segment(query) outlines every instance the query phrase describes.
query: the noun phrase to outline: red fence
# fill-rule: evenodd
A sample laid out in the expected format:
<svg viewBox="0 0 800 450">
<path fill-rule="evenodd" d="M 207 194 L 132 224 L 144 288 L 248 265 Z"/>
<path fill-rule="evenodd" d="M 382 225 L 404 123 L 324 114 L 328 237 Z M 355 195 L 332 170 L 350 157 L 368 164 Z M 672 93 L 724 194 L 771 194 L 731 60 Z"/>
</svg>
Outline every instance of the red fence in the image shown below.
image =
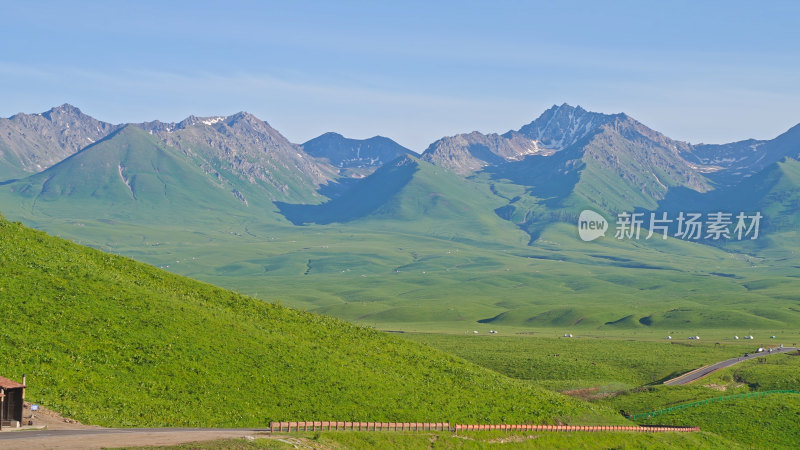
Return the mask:
<svg viewBox="0 0 800 450">
<path fill-rule="evenodd" d="M 270 431 L 306 431 L 329 430 L 381 431 L 437 431 L 452 430 L 450 423 L 404 423 L 382 422 L 346 422 L 324 421 L 312 421 L 310 422 L 270 422 Z"/>
<path fill-rule="evenodd" d="M 543 431 L 566 432 L 691 432 L 701 431 L 699 427 L 628 426 L 583 426 L 561 425 L 499 424 L 490 425 L 478 424 L 469 425 L 442 423 L 405 423 L 383 422 L 345 422 L 323 421 L 313 421 L 309 422 L 270 422 L 270 431 L 316 431 L 341 430 L 364 431 L 469 431 L 497 430 L 510 431 Z"/>
<path fill-rule="evenodd" d="M 467 431 L 497 430 L 510 431 L 545 431 L 568 432 L 590 432 L 613 431 L 650 432 L 693 432 L 700 431 L 700 427 L 672 427 L 650 426 L 584 426 L 562 425 L 499 424 L 491 425 L 462 425 L 458 424 L 454 426 L 454 431 L 464 430 Z"/>
</svg>

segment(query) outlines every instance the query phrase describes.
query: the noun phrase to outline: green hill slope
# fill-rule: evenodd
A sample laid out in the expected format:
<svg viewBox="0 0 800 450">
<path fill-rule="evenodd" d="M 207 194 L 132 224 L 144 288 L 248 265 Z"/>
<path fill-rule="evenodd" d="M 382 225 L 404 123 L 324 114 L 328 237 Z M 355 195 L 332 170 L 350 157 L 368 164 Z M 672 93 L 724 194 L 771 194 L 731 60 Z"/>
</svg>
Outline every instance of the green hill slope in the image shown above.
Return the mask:
<svg viewBox="0 0 800 450">
<path fill-rule="evenodd" d="M 238 191 L 237 198 L 254 206 L 272 206 L 270 202 L 276 200 L 317 203 L 324 198 L 314 191 L 320 186 L 336 178 L 334 168 L 310 157 L 300 147 L 293 144 L 267 123 L 246 112 L 240 112 L 231 116 L 203 118 L 192 116 L 178 123 L 151 122 L 135 125 L 147 131 L 167 145 L 185 154 L 198 167 L 230 191 Z"/>
<path fill-rule="evenodd" d="M 278 203 L 281 213 L 294 224 L 317 224 L 346 223 L 372 231 L 392 231 L 406 233 L 415 233 L 431 237 L 484 242 L 490 237 L 490 241 L 520 243 L 521 235 L 514 226 L 496 215 L 493 211 L 504 204 L 504 199 L 492 193 L 488 184 L 464 179 L 412 156 L 406 155 L 386 164 L 370 176 L 360 181 L 339 197 L 320 205 L 297 205 Z"/>
<path fill-rule="evenodd" d="M 764 215 L 763 232 L 796 230 L 800 224 L 800 182 L 800 161 L 787 157 L 783 161 L 770 165 L 763 171 L 749 178 L 728 192 L 721 194 L 716 202 L 731 211 L 759 211 Z"/>
<path fill-rule="evenodd" d="M 690 423 L 694 426 L 699 426 L 702 430 L 711 432 L 756 449 L 797 448 L 797 444 L 800 439 L 800 432 L 796 425 L 798 413 L 800 409 L 800 395 L 778 395 L 711 403 L 639 421 L 648 425 L 684 426 Z"/>
<path fill-rule="evenodd" d="M 589 405 L 477 367 L 458 358 L 363 327 L 357 327 L 332 318 L 302 312 L 248 298 L 123 258 L 79 246 L 0 218 L 0 304 L 6 315 L 0 333 L 3 375 L 16 378 L 28 373 L 28 398 L 90 424 L 124 426 L 262 426 L 270 420 L 315 419 L 395 421 L 526 422 L 618 422 L 622 419 L 608 409 Z"/>
<path fill-rule="evenodd" d="M 5 186 L 3 195 L 14 196 L 30 213 L 54 217 L 72 217 L 76 214 L 85 219 L 110 218 L 135 221 L 141 223 L 195 220 L 206 214 L 218 217 L 225 214 L 239 215 L 248 214 L 247 209 L 232 193 L 192 164 L 188 157 L 174 148 L 168 147 L 146 132 L 133 126 L 127 126 L 103 140 L 81 151 L 44 171 Z"/>
</svg>

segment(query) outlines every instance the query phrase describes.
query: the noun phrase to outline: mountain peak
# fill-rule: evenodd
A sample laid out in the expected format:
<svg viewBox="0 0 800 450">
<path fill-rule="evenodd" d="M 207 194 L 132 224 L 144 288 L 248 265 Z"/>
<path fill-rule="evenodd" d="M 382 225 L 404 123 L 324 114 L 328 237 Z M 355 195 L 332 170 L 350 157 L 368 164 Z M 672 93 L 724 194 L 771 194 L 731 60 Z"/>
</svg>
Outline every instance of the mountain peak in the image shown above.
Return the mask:
<svg viewBox="0 0 800 450">
<path fill-rule="evenodd" d="M 300 145 L 304 151 L 314 157 L 327 159 L 331 164 L 339 169 L 341 174 L 360 177 L 369 174 L 377 168 L 403 155 L 411 155 L 413 152 L 388 138 L 377 135 L 367 139 L 351 139 L 334 132 L 327 132 Z"/>
<path fill-rule="evenodd" d="M 50 121 L 57 117 L 70 116 L 78 116 L 82 117 L 86 115 L 78 108 L 68 103 L 65 103 L 60 106 L 54 107 L 47 111 L 41 114 Z"/>
<path fill-rule="evenodd" d="M 545 111 L 568 112 L 588 112 L 579 105 L 573 106 L 565 102 L 560 105 L 555 104 L 550 108 Z"/>
<path fill-rule="evenodd" d="M 21 177 L 44 170 L 93 143 L 99 141 L 118 128 L 118 126 L 100 121 L 84 113 L 73 105 L 66 103 L 41 113 L 30 114 L 20 113 L 6 119 L 0 119 L 0 146 L 3 150 L 0 156 L 0 177 L 7 179 Z"/>
<path fill-rule="evenodd" d="M 242 111 L 235 114 L 227 116 L 209 116 L 199 117 L 192 114 L 174 126 L 174 128 L 183 129 L 189 127 L 200 125 L 205 125 L 212 126 L 218 123 L 224 123 L 231 126 L 237 123 L 258 124 L 266 123 L 249 113 Z M 160 123 L 157 121 L 153 122 L 153 124 Z"/>
<path fill-rule="evenodd" d="M 318 141 L 322 142 L 329 141 L 342 141 L 348 139 L 335 131 L 329 131 L 320 135 L 306 142 L 307 143 L 313 141 Z M 300 146 L 305 145 L 304 143 Z"/>
<path fill-rule="evenodd" d="M 68 103 L 65 103 L 61 105 L 52 108 L 48 111 L 57 111 L 70 112 L 74 112 L 81 113 L 80 109 Z"/>
<path fill-rule="evenodd" d="M 199 119 L 195 115 L 191 115 L 186 118 L 178 123 L 177 127 L 182 129 L 183 128 L 189 127 L 195 125 L 199 123 Z"/>
<path fill-rule="evenodd" d="M 254 115 L 245 111 L 241 111 L 226 118 L 226 122 L 230 125 L 240 122 L 244 122 L 250 124 L 259 124 L 263 123 L 268 125 L 267 122 L 261 120 Z"/>
<path fill-rule="evenodd" d="M 591 112 L 586 110 L 580 106 L 572 106 L 564 102 L 561 106 L 555 105 L 545 111 L 534 121 L 524 126 L 517 132 L 508 132 L 503 136 L 509 138 L 518 133 L 526 138 L 536 141 L 538 146 L 543 149 L 560 150 L 574 144 L 603 125 L 610 123 L 621 117 L 619 114 L 613 115 Z"/>
</svg>

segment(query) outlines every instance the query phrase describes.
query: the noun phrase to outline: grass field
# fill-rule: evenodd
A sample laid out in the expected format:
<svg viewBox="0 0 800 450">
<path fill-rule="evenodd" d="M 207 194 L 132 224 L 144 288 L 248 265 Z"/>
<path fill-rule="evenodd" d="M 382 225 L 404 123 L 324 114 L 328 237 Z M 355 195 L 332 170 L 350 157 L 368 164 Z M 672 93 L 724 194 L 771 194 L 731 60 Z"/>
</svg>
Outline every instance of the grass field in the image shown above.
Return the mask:
<svg viewBox="0 0 800 450">
<path fill-rule="evenodd" d="M 124 426 L 262 426 L 271 420 L 331 420 L 517 422 L 621 423 L 626 421 L 606 407 L 586 403 L 545 390 L 523 380 L 514 380 L 442 352 L 383 333 L 330 318 L 252 299 L 123 258 L 82 247 L 0 219 L 0 304 L 7 315 L 0 333 L 4 376 L 16 378 L 28 374 L 28 399 L 89 424 Z"/>
<path fill-rule="evenodd" d="M 774 395 L 763 397 L 711 403 L 639 421 L 644 424 L 675 425 L 684 425 L 690 423 L 706 431 L 714 433 L 754 448 L 795 448 L 800 440 L 800 428 L 796 425 L 800 419 L 800 395 Z"/>
<path fill-rule="evenodd" d="M 624 242 L 582 247 L 566 225 L 542 234 L 543 242 L 532 247 L 524 246 L 524 235 L 508 229 L 505 238 L 483 242 L 477 237 L 434 236 L 420 232 L 353 224 L 297 227 L 279 223 L 234 222 L 217 224 L 202 231 L 175 224 L 148 228 L 120 221 L 76 220 L 31 218 L 28 223 L 82 243 L 127 256 L 184 275 L 269 301 L 280 300 L 288 305 L 388 330 L 455 332 L 496 329 L 504 333 L 540 329 L 608 335 L 629 336 L 706 335 L 727 336 L 749 334 L 785 335 L 800 329 L 800 311 L 794 298 L 798 282 L 786 274 L 795 269 L 760 265 L 744 256 L 737 258 L 714 248 L 680 242 L 668 251 Z M 660 268 L 632 267 L 652 264 L 645 261 L 659 261 Z"/>
<path fill-rule="evenodd" d="M 692 425 L 735 441 L 750 448 L 795 448 L 800 438 L 796 424 L 800 417 L 800 394 L 772 394 L 767 396 L 719 401 L 678 410 L 637 421 L 643 424 L 676 425 Z M 686 386 L 655 386 L 627 391 L 598 401 L 612 408 L 633 413 L 646 412 L 706 399 L 718 398 L 726 395 L 776 389 L 800 390 L 800 381 L 797 376 L 800 365 L 800 357 L 786 354 L 764 356 L 761 360 L 750 360 L 719 371 Z"/>
<path fill-rule="evenodd" d="M 770 338 L 752 341 L 730 340 L 719 343 L 703 341 L 681 342 L 668 342 L 664 340 L 597 337 L 551 338 L 527 335 L 499 336 L 425 334 L 405 333 L 404 338 L 433 346 L 514 378 L 522 379 L 629 414 L 646 412 L 706 399 L 761 390 L 782 389 L 800 390 L 800 357 L 793 354 L 777 354 L 747 361 L 719 371 L 686 386 L 665 386 L 659 381 L 701 366 L 739 355 L 758 346 L 777 345 Z M 638 420 L 641 424 L 695 426 L 749 448 L 788 448 L 800 438 L 794 425 L 800 417 L 800 395 L 775 394 L 767 397 L 726 401 L 684 409 L 647 420 Z M 759 415 L 758 419 L 751 421 L 749 415 Z"/>
<path fill-rule="evenodd" d="M 659 385 L 627 392 L 608 399 L 608 404 L 616 409 L 620 409 L 634 413 L 645 412 L 657 409 L 730 394 L 772 390 L 800 390 L 800 358 L 794 353 L 769 355 L 762 358 L 749 360 L 715 372 L 689 385 L 683 386 L 667 386 Z"/>
<path fill-rule="evenodd" d="M 580 336 L 569 338 L 532 335 L 501 336 L 407 333 L 401 335 L 407 339 L 423 343 L 471 361 L 514 378 L 534 381 L 550 388 L 562 390 L 595 387 L 617 391 L 660 382 L 705 365 L 740 355 L 761 345 L 776 344 L 770 339 L 747 341 L 722 340 L 718 343 L 714 341 L 681 341 L 650 337 L 604 338 Z"/>
<path fill-rule="evenodd" d="M 800 356 L 795 352 L 788 354 L 771 355 L 760 360 L 750 360 L 718 372 L 704 379 L 704 383 L 733 384 L 737 383 L 746 385 L 752 390 L 762 391 L 767 390 L 800 390 Z"/>
</svg>

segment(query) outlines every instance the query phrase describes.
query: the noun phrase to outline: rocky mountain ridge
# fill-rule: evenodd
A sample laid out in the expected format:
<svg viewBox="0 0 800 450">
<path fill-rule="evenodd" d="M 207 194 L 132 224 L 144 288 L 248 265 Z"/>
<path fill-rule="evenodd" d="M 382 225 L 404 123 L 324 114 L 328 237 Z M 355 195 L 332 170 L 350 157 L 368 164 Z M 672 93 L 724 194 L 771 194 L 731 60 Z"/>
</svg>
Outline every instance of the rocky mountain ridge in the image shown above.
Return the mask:
<svg viewBox="0 0 800 450">
<path fill-rule="evenodd" d="M 786 157 L 800 158 L 800 125 L 769 141 L 750 140 L 721 145 L 691 144 L 671 139 L 624 114 L 602 114 L 565 104 L 552 106 L 529 124 L 503 134 L 474 132 L 441 138 L 429 146 L 419 159 L 463 176 L 485 173 L 495 180 L 509 180 L 530 189 L 530 194 L 554 204 L 581 204 L 610 209 L 652 207 L 672 189 L 682 188 L 701 193 L 713 189 L 733 186 Z M 300 145 L 292 143 L 267 123 L 248 113 L 240 112 L 229 116 L 189 117 L 181 121 L 168 123 L 157 121 L 133 124 L 179 152 L 245 206 L 255 198 L 270 202 L 317 203 L 347 190 L 356 179 L 365 177 L 400 156 L 417 155 L 388 138 L 377 136 L 366 140 L 351 139 L 329 132 Z M 63 105 L 41 114 L 18 114 L 0 122 L 0 173 L 4 181 L 40 172 L 109 136 L 127 124 L 114 125 L 92 118 L 71 105 Z"/>
<path fill-rule="evenodd" d="M 335 132 L 329 132 L 301 144 L 302 149 L 311 156 L 323 159 L 339 170 L 340 174 L 347 176 L 363 177 L 373 172 L 378 168 L 404 155 L 416 156 L 416 153 L 388 138 L 380 136 L 376 136 L 363 140 L 347 138 Z"/>
<path fill-rule="evenodd" d="M 39 114 L 30 114 L 20 113 L 8 118 L 0 118 L 0 174 L 4 179 L 20 177 L 41 171 L 57 163 L 87 146 L 106 137 L 121 126 L 97 120 L 83 113 L 77 108 L 67 103 Z"/>
</svg>

